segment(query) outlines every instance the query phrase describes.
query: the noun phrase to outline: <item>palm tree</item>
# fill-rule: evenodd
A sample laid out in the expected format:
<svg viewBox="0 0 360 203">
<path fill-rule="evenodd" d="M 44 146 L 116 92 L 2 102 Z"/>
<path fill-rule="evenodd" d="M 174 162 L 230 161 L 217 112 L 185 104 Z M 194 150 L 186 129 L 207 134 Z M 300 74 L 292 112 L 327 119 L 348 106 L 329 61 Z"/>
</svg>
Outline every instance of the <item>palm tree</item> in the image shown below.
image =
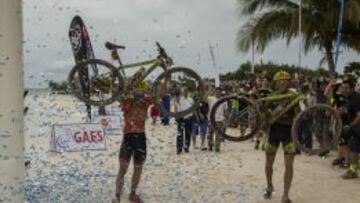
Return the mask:
<svg viewBox="0 0 360 203">
<path fill-rule="evenodd" d="M 279 38 L 286 39 L 288 44 L 295 38 L 299 36 L 299 0 L 238 0 L 241 15 L 249 18 L 247 22 L 242 26 L 237 35 L 237 46 L 240 51 L 248 51 L 254 43 L 256 51 L 263 52 L 270 42 Z M 340 3 L 338 0 L 302 0 L 302 29 L 301 36 L 303 39 L 303 45 L 305 53 L 317 47 L 323 53 L 328 65 L 329 71 L 335 73 L 335 65 L 333 56 L 334 44 L 336 40 L 336 33 L 339 19 Z M 360 15 L 357 14 L 360 12 L 360 0 L 346 0 L 345 5 L 345 14 L 343 22 L 342 37 L 342 45 L 347 49 L 352 49 L 356 51 L 360 51 Z"/>
</svg>

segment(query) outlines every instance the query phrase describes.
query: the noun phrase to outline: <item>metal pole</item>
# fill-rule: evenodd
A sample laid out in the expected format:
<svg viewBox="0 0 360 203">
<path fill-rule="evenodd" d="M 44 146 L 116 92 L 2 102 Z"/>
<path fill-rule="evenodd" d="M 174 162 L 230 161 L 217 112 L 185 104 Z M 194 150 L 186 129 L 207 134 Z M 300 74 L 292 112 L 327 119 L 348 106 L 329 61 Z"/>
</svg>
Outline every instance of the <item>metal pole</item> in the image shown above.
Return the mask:
<svg viewBox="0 0 360 203">
<path fill-rule="evenodd" d="M 302 61 L 302 34 L 301 36 L 302 28 L 302 0 L 300 0 L 299 7 L 299 67 L 301 67 Z"/>
<path fill-rule="evenodd" d="M 0 150 L 0 175 L 1 179 L 0 196 L 0 202 L 13 202 L 15 203 L 24 202 L 24 176 L 25 172 L 24 163 L 24 150 L 23 121 L 23 96 L 24 92 L 23 87 L 22 50 L 22 21 L 21 0 L 0 0 L 0 141 L 1 145 Z"/>
<path fill-rule="evenodd" d="M 213 64 L 213 66 L 215 70 L 216 75 L 215 80 L 215 85 L 216 87 L 220 86 L 220 73 L 217 67 L 215 56 L 214 48 L 210 43 L 209 41 L 209 46 L 211 59 Z"/>
<path fill-rule="evenodd" d="M 339 52 L 340 52 L 341 38 L 341 36 L 342 32 L 341 34 L 343 24 L 344 8 L 344 4 L 345 4 L 344 0 L 340 0 L 341 5 L 340 10 L 339 21 L 337 33 L 336 46 L 335 63 L 335 73 L 337 69 L 337 68 Z"/>
</svg>

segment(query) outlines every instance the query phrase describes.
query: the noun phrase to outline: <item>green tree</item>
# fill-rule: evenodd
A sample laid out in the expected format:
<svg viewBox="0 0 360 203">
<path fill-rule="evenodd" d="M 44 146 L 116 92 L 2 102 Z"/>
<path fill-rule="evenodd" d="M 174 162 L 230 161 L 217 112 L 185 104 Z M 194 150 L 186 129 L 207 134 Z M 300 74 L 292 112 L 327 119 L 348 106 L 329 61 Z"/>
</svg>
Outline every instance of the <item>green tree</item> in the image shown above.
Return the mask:
<svg viewBox="0 0 360 203">
<path fill-rule="evenodd" d="M 345 74 L 349 74 L 355 76 L 356 78 L 360 78 L 360 62 L 353 62 L 349 63 L 344 69 L 344 72 Z"/>
<path fill-rule="evenodd" d="M 55 82 L 52 80 L 50 80 L 48 84 L 49 87 L 52 91 L 57 88 L 57 86 L 56 82 Z"/>
<path fill-rule="evenodd" d="M 253 44 L 258 52 L 263 52 L 269 43 L 277 39 L 286 39 L 288 44 L 295 38 L 299 36 L 299 0 L 238 0 L 241 15 L 249 18 L 247 22 L 239 29 L 237 36 L 237 46 L 239 50 L 245 52 L 249 50 Z M 333 56 L 334 46 L 339 17 L 340 2 L 337 0 L 303 0 L 302 9 L 302 31 L 301 36 L 303 39 L 303 45 L 305 53 L 316 48 L 323 52 L 328 65 L 328 70 L 333 73 L 335 72 L 335 64 Z M 342 37 L 342 44 L 345 48 L 349 48 L 360 52 L 360 14 L 360 0 L 346 0 L 345 7 L 345 14 L 343 22 Z"/>
<path fill-rule="evenodd" d="M 302 67 L 298 67 L 293 65 L 283 64 L 278 64 L 271 62 L 267 62 L 269 63 L 265 63 L 255 64 L 254 70 L 256 75 L 258 75 L 266 70 L 268 77 L 272 77 L 276 74 L 275 73 L 281 70 L 284 70 L 288 72 L 293 75 L 293 74 L 298 73 L 310 78 L 320 76 L 328 76 L 330 75 L 329 71 L 325 71 L 327 70 L 321 68 L 317 69 L 316 70 Z M 253 78 L 251 72 L 251 65 L 248 61 L 248 63 L 241 64 L 238 69 L 232 72 L 224 73 L 226 74 L 221 75 L 221 80 L 222 82 L 232 80 L 247 80 Z"/>
</svg>

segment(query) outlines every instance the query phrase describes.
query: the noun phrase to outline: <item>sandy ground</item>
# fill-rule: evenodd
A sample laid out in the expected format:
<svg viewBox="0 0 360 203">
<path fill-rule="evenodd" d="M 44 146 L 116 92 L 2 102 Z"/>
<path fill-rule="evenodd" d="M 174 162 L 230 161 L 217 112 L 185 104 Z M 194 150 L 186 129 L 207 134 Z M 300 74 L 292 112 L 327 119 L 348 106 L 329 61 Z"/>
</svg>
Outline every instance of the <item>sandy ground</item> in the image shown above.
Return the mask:
<svg viewBox="0 0 360 203">
<path fill-rule="evenodd" d="M 145 202 L 154 203 L 162 202 L 167 203 L 194 203 L 198 202 L 215 203 L 248 203 L 261 203 L 280 202 L 283 187 L 282 180 L 284 170 L 283 163 L 283 155 L 280 150 L 274 168 L 274 177 L 275 193 L 272 200 L 263 200 L 262 193 L 265 186 L 264 163 L 264 152 L 253 150 L 253 143 L 249 142 L 240 143 L 224 142 L 221 153 L 217 154 L 213 152 L 202 152 L 198 150 L 191 150 L 189 154 L 175 155 L 175 124 L 168 127 L 158 125 L 154 126 L 147 124 L 148 156 L 139 190 L 141 196 Z M 32 163 L 27 170 L 26 189 L 27 202 L 88 202 L 94 203 L 109 202 L 114 194 L 114 183 L 118 165 L 117 157 L 121 140 L 120 136 L 107 137 L 107 151 L 78 152 L 58 154 L 49 151 L 51 125 L 55 123 L 75 123 L 84 122 L 86 116 L 76 100 L 72 96 L 56 95 L 50 96 L 43 94 L 32 93 L 27 97 L 26 104 L 30 109 L 25 119 L 26 131 L 25 137 L 26 143 L 26 156 Z M 344 170 L 329 166 L 334 156 L 334 152 L 328 159 L 321 159 L 316 156 L 311 156 L 302 155 L 295 158 L 295 175 L 291 192 L 291 198 L 298 203 L 324 203 L 341 202 L 345 203 L 360 202 L 359 188 L 360 184 L 360 179 L 343 181 L 340 177 Z M 127 202 L 127 194 L 129 190 L 132 168 L 130 168 L 126 179 L 124 195 L 121 202 Z"/>
</svg>

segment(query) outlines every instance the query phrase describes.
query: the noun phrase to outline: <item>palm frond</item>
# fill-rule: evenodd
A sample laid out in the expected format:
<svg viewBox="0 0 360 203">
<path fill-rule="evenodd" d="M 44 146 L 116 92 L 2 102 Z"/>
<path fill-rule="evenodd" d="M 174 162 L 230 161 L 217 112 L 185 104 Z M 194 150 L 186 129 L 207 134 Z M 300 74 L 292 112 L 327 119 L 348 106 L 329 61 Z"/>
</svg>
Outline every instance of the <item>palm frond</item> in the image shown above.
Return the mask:
<svg viewBox="0 0 360 203">
<path fill-rule="evenodd" d="M 289 33 L 292 33 L 292 36 L 295 36 L 294 32 L 295 28 L 293 26 L 292 22 L 293 16 L 293 12 L 288 9 L 278 9 L 263 13 L 249 20 L 240 30 L 237 35 L 237 45 L 239 50 L 245 52 L 249 50 L 251 46 L 252 42 L 254 42 L 256 46 L 256 50 L 262 53 L 268 44 L 268 43 L 275 39 L 279 38 L 288 37 Z"/>
<path fill-rule="evenodd" d="M 297 1 L 285 0 L 237 0 L 240 10 L 240 14 L 243 15 L 252 15 L 255 13 L 264 9 L 268 9 L 275 8 L 275 9 L 280 8 L 298 8 L 299 5 L 295 2 Z"/>
<path fill-rule="evenodd" d="M 339 22 L 339 16 L 340 2 L 337 0 L 302 0 L 302 10 L 303 16 L 301 33 L 300 34 L 298 29 L 299 23 L 299 0 L 238 0 L 239 12 L 242 16 L 248 16 L 249 20 L 241 27 L 237 34 L 236 43 L 238 50 L 245 52 L 249 50 L 254 43 L 256 51 L 263 52 L 269 43 L 277 39 L 285 39 L 288 45 L 293 39 L 301 34 L 303 39 L 303 45 L 305 53 L 315 48 L 328 53 L 333 51 L 337 36 L 337 30 Z M 360 0 L 346 0 L 345 9 L 345 13 L 342 31 L 342 46 L 346 49 L 351 49 L 360 52 Z M 330 70 L 334 66 L 332 58 L 324 57 L 328 62 Z"/>
</svg>

